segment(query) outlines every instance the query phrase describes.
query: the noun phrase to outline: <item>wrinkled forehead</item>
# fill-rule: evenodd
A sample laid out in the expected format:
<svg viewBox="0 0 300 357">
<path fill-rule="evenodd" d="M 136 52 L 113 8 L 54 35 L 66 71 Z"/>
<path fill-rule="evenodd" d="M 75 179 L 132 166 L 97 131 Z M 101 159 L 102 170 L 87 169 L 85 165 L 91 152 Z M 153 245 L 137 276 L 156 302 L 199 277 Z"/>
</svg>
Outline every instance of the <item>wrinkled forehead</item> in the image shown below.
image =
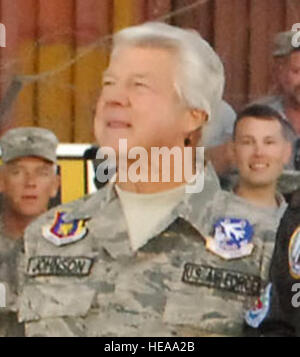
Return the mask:
<svg viewBox="0 0 300 357">
<path fill-rule="evenodd" d="M 103 73 L 102 78 L 106 78 L 111 76 L 115 77 L 143 77 L 161 81 L 163 76 L 165 81 L 172 83 L 172 85 L 177 82 L 181 72 L 179 67 L 179 63 L 173 53 L 164 48 L 137 46 L 129 46 L 125 45 L 117 48 L 116 52 L 111 56 L 109 64 L 107 68 Z"/>
<path fill-rule="evenodd" d="M 110 57 L 109 66 L 113 62 L 120 60 L 125 53 L 127 56 L 134 55 L 139 52 L 147 52 L 149 57 L 158 58 L 162 56 L 162 54 L 167 54 L 170 59 L 174 62 L 177 62 L 179 59 L 179 53 L 178 49 L 172 46 L 167 44 L 165 45 L 157 44 L 149 42 L 150 43 L 136 44 L 117 44 L 112 50 Z M 140 57 L 136 57 L 137 62 Z"/>
<path fill-rule="evenodd" d="M 142 37 L 144 38 L 125 41 L 114 41 L 111 53 L 112 55 L 123 48 L 144 48 L 156 50 L 158 49 L 168 51 L 168 52 L 179 53 L 179 45 L 177 41 L 175 39 L 173 40 L 169 38 L 157 37 Z"/>
</svg>

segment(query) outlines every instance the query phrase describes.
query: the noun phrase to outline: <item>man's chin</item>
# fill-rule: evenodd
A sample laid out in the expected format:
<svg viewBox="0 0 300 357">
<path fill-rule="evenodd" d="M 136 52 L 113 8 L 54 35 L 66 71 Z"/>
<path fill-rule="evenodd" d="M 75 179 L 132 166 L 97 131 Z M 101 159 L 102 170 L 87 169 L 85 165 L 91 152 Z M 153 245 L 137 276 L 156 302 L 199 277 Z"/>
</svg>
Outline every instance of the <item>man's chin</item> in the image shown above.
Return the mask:
<svg viewBox="0 0 300 357">
<path fill-rule="evenodd" d="M 104 138 L 103 140 L 99 140 L 99 147 L 101 148 L 105 148 L 107 147 L 113 149 L 116 154 L 118 153 L 120 145 L 120 140 L 123 140 L 123 138 L 119 138 L 118 137 L 114 138 Z M 127 138 L 126 141 L 128 142 Z"/>
<path fill-rule="evenodd" d="M 38 208 L 30 207 L 32 208 L 24 208 L 19 211 L 19 214 L 25 218 L 29 219 L 33 219 L 36 218 L 44 212 L 46 211 Z"/>
<path fill-rule="evenodd" d="M 260 179 L 262 180 L 257 180 L 249 181 L 249 186 L 253 188 L 253 189 L 266 188 L 271 187 L 273 184 L 273 182 L 268 181 L 270 180 L 266 180 Z"/>
</svg>

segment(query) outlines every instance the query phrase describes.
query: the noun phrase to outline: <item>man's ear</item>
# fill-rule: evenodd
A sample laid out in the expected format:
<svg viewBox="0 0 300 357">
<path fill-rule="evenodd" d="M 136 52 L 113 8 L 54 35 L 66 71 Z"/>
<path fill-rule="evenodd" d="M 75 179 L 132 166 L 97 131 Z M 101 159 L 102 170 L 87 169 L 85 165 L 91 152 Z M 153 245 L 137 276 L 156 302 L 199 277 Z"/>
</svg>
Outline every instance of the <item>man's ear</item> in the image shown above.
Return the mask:
<svg viewBox="0 0 300 357">
<path fill-rule="evenodd" d="M 188 117 L 187 130 L 188 133 L 192 133 L 197 130 L 203 127 L 207 121 L 208 119 L 208 115 L 204 110 L 198 109 L 190 109 L 188 113 Z"/>
<path fill-rule="evenodd" d="M 230 160 L 232 164 L 232 165 L 236 166 L 236 149 L 237 151 L 236 145 L 234 140 L 230 140 L 228 143 L 227 150 L 227 154 L 230 159 Z"/>
</svg>

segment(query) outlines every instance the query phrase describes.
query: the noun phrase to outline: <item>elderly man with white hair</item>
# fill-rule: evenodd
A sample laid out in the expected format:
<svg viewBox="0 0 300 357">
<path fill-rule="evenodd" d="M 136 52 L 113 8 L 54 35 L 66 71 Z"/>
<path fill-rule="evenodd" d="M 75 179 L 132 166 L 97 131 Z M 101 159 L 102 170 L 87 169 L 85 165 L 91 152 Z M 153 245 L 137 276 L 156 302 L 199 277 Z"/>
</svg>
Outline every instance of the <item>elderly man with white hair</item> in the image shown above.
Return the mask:
<svg viewBox="0 0 300 357">
<path fill-rule="evenodd" d="M 115 35 L 110 63 L 103 76 L 103 85 L 95 116 L 95 135 L 101 148 L 99 158 L 107 157 L 117 163 L 117 169 L 113 179 L 102 189 L 92 195 L 49 211 L 28 228 L 25 235 L 25 243 L 27 262 L 26 281 L 21 300 L 19 319 L 25 322 L 27 336 L 178 336 L 235 335 L 241 334 L 244 306 L 260 293 L 260 258 L 255 254 L 247 258 L 247 265 L 242 260 L 226 261 L 206 250 L 201 230 L 201 220 L 207 203 L 220 187 L 208 164 L 204 164 L 202 150 L 193 146 L 200 140 L 205 123 L 218 109 L 224 89 L 224 72 L 222 63 L 211 47 L 195 32 L 160 23 L 147 23 L 142 25 L 125 29 Z M 105 179 L 105 168 L 101 165 L 97 171 L 99 180 Z M 246 270 L 252 264 L 251 274 Z"/>
</svg>

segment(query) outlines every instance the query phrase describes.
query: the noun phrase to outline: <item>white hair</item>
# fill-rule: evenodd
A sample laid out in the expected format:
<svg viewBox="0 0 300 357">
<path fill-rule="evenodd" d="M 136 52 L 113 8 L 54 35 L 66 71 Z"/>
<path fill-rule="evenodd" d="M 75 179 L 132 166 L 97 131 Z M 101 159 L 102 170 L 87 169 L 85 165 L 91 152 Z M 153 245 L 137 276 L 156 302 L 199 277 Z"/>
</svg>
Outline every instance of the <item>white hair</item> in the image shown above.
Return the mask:
<svg viewBox="0 0 300 357">
<path fill-rule="evenodd" d="M 175 51 L 178 56 L 179 72 L 175 79 L 175 87 L 181 99 L 185 101 L 189 108 L 203 110 L 207 113 L 209 118 L 214 117 L 222 99 L 225 81 L 223 65 L 219 57 L 212 48 L 196 31 L 183 29 L 163 23 L 155 22 L 149 22 L 144 24 L 127 28 L 120 31 L 114 35 L 113 44 L 112 56 L 114 56 L 119 48 L 131 46 L 134 47 L 146 47 L 161 48 L 172 51 Z"/>
</svg>

